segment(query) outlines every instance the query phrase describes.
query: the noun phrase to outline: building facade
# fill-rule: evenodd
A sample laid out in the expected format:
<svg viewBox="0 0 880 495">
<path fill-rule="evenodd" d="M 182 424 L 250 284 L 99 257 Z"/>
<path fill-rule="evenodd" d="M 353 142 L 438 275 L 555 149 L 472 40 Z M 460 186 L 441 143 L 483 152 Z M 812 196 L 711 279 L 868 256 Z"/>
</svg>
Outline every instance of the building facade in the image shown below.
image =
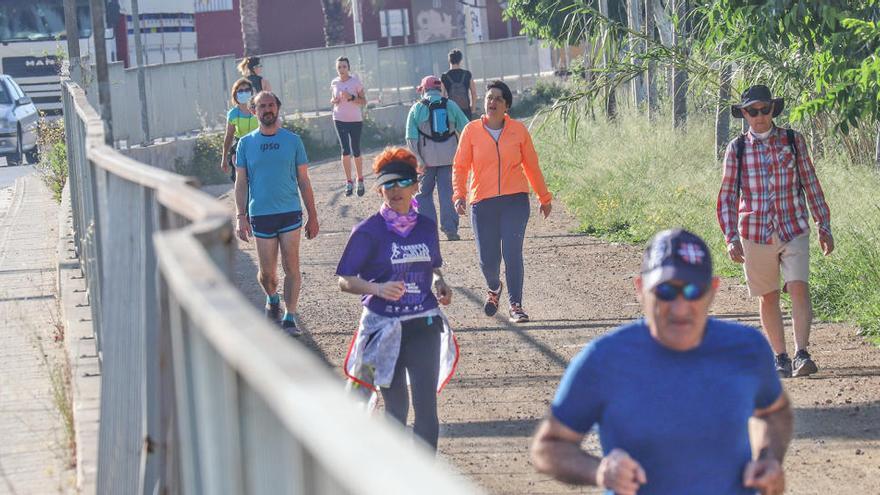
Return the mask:
<svg viewBox="0 0 880 495">
<path fill-rule="evenodd" d="M 372 0 L 361 0 L 361 22 L 364 41 L 376 41 L 380 47 L 419 43 L 463 37 L 473 40 L 505 38 L 518 35 L 520 26 L 516 21 L 504 21 L 499 0 L 473 0 L 468 3 L 480 5 L 475 9 L 455 0 L 385 0 L 379 3 Z M 260 53 L 272 53 L 321 47 L 325 46 L 324 31 L 324 17 L 321 0 L 258 0 L 258 23 L 260 27 Z M 231 54 L 241 57 L 243 53 L 239 7 L 240 0 L 195 0 L 195 23 L 198 40 L 198 53 L 200 58 Z M 348 13 L 344 27 L 346 43 L 354 43 L 354 29 L 349 0 L 345 0 Z"/>
</svg>

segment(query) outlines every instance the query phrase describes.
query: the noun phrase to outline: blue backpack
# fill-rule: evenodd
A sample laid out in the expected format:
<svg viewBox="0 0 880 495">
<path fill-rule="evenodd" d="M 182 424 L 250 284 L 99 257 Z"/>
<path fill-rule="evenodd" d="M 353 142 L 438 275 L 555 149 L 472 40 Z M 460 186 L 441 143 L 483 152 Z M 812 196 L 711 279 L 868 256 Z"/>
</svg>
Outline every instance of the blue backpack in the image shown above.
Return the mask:
<svg viewBox="0 0 880 495">
<path fill-rule="evenodd" d="M 428 108 L 429 112 L 430 134 L 418 130 L 421 135 L 435 142 L 444 142 L 456 134 L 450 128 L 448 121 L 447 102 L 447 98 L 442 98 L 436 101 L 432 102 L 426 97 L 419 102 Z"/>
</svg>

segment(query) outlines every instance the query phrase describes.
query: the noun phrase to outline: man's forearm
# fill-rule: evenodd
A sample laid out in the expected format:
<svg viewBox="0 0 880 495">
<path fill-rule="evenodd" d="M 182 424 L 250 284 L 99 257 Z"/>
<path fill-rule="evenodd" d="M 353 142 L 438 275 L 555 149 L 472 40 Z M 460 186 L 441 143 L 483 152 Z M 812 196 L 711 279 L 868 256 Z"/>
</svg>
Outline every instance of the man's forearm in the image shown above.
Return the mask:
<svg viewBox="0 0 880 495">
<path fill-rule="evenodd" d="M 247 214 L 247 184 L 246 179 L 241 176 L 245 175 L 239 170 L 236 175 L 235 190 L 235 198 L 236 212 L 238 215 Z"/>
<path fill-rule="evenodd" d="M 793 414 L 791 408 L 790 403 L 786 402 L 786 404 L 780 408 L 759 418 L 767 424 L 760 444 L 761 448 L 760 457 L 769 457 L 778 460 L 781 464 L 793 434 Z"/>
<path fill-rule="evenodd" d="M 571 484 L 584 485 L 597 485 L 596 475 L 601 459 L 586 453 L 577 445 L 565 441 L 543 440 L 535 444 L 532 450 L 532 462 L 538 471 L 551 476 L 560 481 Z"/>
<path fill-rule="evenodd" d="M 313 190 L 309 180 L 307 177 L 305 181 L 300 181 L 299 186 L 305 206 L 307 212 L 310 218 L 317 218 L 317 212 L 315 204 Z"/>
</svg>

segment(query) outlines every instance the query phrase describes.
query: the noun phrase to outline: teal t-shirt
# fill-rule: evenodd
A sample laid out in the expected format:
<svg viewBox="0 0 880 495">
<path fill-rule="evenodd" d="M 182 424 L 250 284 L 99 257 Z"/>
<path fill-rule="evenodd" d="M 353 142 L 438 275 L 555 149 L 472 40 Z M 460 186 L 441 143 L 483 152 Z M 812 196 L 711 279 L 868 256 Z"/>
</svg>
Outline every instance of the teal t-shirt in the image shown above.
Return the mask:
<svg viewBox="0 0 880 495">
<path fill-rule="evenodd" d="M 244 112 L 237 106 L 230 109 L 227 114 L 227 122 L 235 127 L 235 137 L 239 138 L 259 128 L 259 123 L 255 115 L 248 112 Z"/>
<path fill-rule="evenodd" d="M 298 167 L 308 164 L 308 160 L 303 142 L 297 134 L 282 128 L 274 135 L 264 135 L 258 129 L 242 137 L 238 144 L 236 155 L 236 167 L 246 169 L 249 189 L 248 212 L 250 216 L 268 215 L 302 210 L 297 178 Z"/>
</svg>

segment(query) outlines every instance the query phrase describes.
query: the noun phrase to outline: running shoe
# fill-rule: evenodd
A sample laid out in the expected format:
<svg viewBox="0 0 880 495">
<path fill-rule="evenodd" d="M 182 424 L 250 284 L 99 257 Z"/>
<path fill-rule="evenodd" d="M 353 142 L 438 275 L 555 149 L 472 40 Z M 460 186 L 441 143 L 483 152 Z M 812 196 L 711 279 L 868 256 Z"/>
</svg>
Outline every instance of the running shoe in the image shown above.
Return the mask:
<svg viewBox="0 0 880 495">
<path fill-rule="evenodd" d="M 792 362 L 787 353 L 782 353 L 775 356 L 777 357 L 775 359 L 776 370 L 780 378 L 790 378 L 792 375 Z"/>
<path fill-rule="evenodd" d="M 460 235 L 455 232 L 445 232 L 445 235 L 448 241 L 459 241 L 460 239 Z"/>
<path fill-rule="evenodd" d="M 268 304 L 264 307 L 265 312 L 265 316 L 272 321 L 276 322 L 280 321 L 281 317 L 281 308 L 280 303 Z"/>
<path fill-rule="evenodd" d="M 295 320 L 283 320 L 281 323 L 281 327 L 284 332 L 289 336 L 294 338 L 298 338 L 302 336 L 302 331 L 297 326 Z"/>
<path fill-rule="evenodd" d="M 361 178 L 361 180 L 358 180 L 357 187 L 357 195 L 360 197 L 364 195 L 365 193 L 365 187 L 364 182 Z"/>
<path fill-rule="evenodd" d="M 812 359 L 809 353 L 804 349 L 802 349 L 797 351 L 793 361 L 793 376 L 798 377 L 808 376 L 809 375 L 818 372 L 818 367 Z"/>
<path fill-rule="evenodd" d="M 521 304 L 517 303 L 512 303 L 509 310 L 509 321 L 512 323 L 525 323 L 529 321 L 529 317 L 523 309 Z"/>
<path fill-rule="evenodd" d="M 351 182 L 346 182 L 345 189 L 345 196 L 352 196 L 353 192 L 353 183 Z"/>
<path fill-rule="evenodd" d="M 500 295 L 501 295 L 502 288 L 501 284 L 497 290 L 497 291 L 488 290 L 486 300 L 484 306 L 484 313 L 488 316 L 493 316 L 497 313 Z"/>
</svg>

